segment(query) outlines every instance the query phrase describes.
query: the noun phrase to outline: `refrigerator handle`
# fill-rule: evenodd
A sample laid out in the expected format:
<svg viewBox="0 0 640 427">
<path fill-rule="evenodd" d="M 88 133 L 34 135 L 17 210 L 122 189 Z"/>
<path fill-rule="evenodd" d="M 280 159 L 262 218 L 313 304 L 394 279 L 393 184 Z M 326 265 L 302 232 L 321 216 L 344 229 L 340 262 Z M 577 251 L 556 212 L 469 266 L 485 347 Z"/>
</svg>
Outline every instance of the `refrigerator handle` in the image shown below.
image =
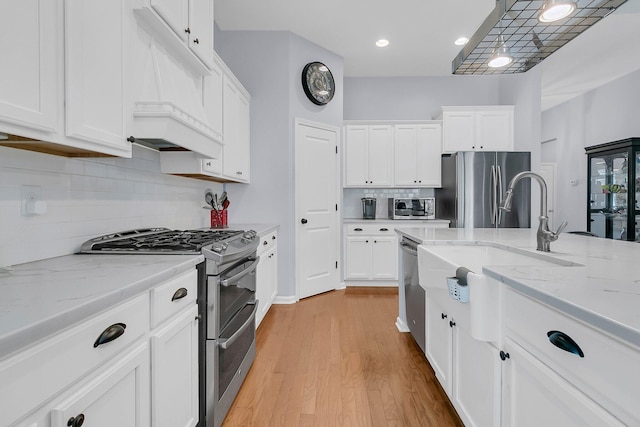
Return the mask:
<svg viewBox="0 0 640 427">
<path fill-rule="evenodd" d="M 496 199 L 496 207 L 497 207 L 502 200 L 503 198 L 503 186 L 501 168 L 498 164 L 497 169 L 497 175 L 498 179 L 497 188 L 497 193 L 498 197 Z M 497 224 L 499 225 L 501 224 L 502 212 L 500 209 L 496 208 L 496 209 L 497 215 Z"/>
<path fill-rule="evenodd" d="M 491 225 L 495 224 L 496 220 L 497 196 L 497 180 L 496 169 L 495 165 L 491 165 L 491 198 L 490 203 L 491 213 L 490 211 L 491 219 Z"/>
</svg>

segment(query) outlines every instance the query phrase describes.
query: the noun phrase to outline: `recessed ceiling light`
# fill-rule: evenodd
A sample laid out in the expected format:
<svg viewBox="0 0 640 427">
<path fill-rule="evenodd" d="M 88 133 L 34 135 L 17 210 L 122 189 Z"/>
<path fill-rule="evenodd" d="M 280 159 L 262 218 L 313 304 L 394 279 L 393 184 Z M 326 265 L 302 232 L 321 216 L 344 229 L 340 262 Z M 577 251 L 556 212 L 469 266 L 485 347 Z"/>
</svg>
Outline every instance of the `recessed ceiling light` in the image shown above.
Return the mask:
<svg viewBox="0 0 640 427">
<path fill-rule="evenodd" d="M 381 39 L 377 41 L 376 44 L 377 47 L 385 47 L 389 45 L 389 41 L 385 39 Z"/>
<path fill-rule="evenodd" d="M 469 40 L 467 37 L 461 37 L 454 41 L 454 43 L 458 46 L 462 46 L 466 44 Z"/>
</svg>

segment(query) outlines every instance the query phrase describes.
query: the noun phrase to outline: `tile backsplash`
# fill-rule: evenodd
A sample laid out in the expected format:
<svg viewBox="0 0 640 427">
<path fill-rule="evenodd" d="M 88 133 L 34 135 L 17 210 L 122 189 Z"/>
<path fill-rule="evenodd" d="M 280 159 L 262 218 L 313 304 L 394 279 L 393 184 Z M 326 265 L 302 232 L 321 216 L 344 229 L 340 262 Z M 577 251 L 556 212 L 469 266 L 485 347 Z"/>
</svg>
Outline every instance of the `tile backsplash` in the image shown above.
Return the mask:
<svg viewBox="0 0 640 427">
<path fill-rule="evenodd" d="M 420 188 L 416 189 L 402 188 L 345 188 L 343 191 L 343 218 L 362 218 L 362 207 L 361 198 L 366 197 L 372 197 L 377 199 L 376 206 L 376 218 L 381 219 L 388 218 L 388 198 L 398 197 L 409 198 L 417 198 L 434 197 L 434 188 Z"/>
<path fill-rule="evenodd" d="M 68 158 L 4 147 L 0 148 L 0 267 L 75 253 L 84 241 L 103 234 L 139 228 L 160 227 L 183 229 L 207 227 L 209 223 L 208 211 L 203 209 L 205 189 L 209 188 L 220 194 L 223 184 L 163 174 L 160 171 L 160 157 L 158 152 L 134 144 L 132 158 Z M 46 213 L 39 215 L 23 215 L 23 193 L 36 187 L 46 205 Z"/>
</svg>

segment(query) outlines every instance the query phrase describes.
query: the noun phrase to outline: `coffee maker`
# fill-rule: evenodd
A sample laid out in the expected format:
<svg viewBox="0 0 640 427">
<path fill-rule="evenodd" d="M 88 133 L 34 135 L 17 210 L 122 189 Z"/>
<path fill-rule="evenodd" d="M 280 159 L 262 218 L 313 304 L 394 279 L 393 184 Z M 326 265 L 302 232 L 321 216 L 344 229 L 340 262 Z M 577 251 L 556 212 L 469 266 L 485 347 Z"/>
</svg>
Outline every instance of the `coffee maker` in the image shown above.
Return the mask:
<svg viewBox="0 0 640 427">
<path fill-rule="evenodd" d="M 362 203 L 362 209 L 363 219 L 375 219 L 376 215 L 376 208 L 377 198 L 365 197 L 361 199 Z"/>
</svg>

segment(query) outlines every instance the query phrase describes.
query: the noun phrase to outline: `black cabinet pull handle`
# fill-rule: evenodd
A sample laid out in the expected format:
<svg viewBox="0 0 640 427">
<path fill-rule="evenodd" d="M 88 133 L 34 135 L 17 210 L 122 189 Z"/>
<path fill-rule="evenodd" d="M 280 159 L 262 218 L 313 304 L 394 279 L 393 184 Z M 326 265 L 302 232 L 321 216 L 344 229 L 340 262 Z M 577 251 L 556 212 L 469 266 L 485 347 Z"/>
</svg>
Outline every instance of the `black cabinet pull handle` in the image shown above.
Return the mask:
<svg viewBox="0 0 640 427">
<path fill-rule="evenodd" d="M 128 142 L 133 143 L 135 142 L 135 137 L 133 136 L 129 136 L 127 139 Z"/>
<path fill-rule="evenodd" d="M 182 287 L 177 290 L 176 291 L 173 296 L 171 300 L 173 301 L 181 299 L 187 296 L 188 292 L 186 288 Z"/>
<path fill-rule="evenodd" d="M 452 320 L 450 320 L 449 323 L 450 327 L 452 328 L 457 324 Z"/>
<path fill-rule="evenodd" d="M 302 218 L 301 221 L 302 224 L 307 224 L 308 221 L 306 220 L 308 219 Z"/>
<path fill-rule="evenodd" d="M 199 40 L 197 37 L 195 40 L 194 38 L 194 43 L 197 44 L 199 44 Z"/>
<path fill-rule="evenodd" d="M 500 353 L 499 354 L 502 361 L 506 361 L 505 360 L 510 358 L 510 354 L 508 353 L 503 352 L 505 351 L 500 351 Z"/>
<path fill-rule="evenodd" d="M 268 245 L 268 242 L 265 240 L 263 243 L 263 245 Z"/>
<path fill-rule="evenodd" d="M 276 236 L 272 236 L 272 240 L 276 240 Z"/>
<path fill-rule="evenodd" d="M 189 27 L 185 29 L 185 33 L 190 34 L 191 32 L 190 28 Z"/>
<path fill-rule="evenodd" d="M 441 318 L 444 319 L 448 317 L 448 315 L 443 313 L 441 313 Z"/>
<path fill-rule="evenodd" d="M 113 341 L 125 333 L 126 324 L 122 323 L 115 323 L 104 330 L 97 339 L 94 344 L 94 348 L 99 347 L 97 346 Z"/>
<path fill-rule="evenodd" d="M 380 228 L 379 232 L 380 231 L 383 232 L 390 231 L 386 228 Z"/>
<path fill-rule="evenodd" d="M 584 353 L 575 341 L 565 333 L 558 331 L 549 331 L 547 334 L 550 342 L 557 347 L 563 350 L 577 355 L 582 358 L 584 357 Z"/>
<path fill-rule="evenodd" d="M 361 228 L 354 228 L 354 231 L 359 232 L 363 231 L 363 229 Z"/>
<path fill-rule="evenodd" d="M 67 422 L 67 426 L 72 427 L 80 427 L 83 425 L 85 416 L 81 413 L 75 417 L 71 417 Z"/>
</svg>

